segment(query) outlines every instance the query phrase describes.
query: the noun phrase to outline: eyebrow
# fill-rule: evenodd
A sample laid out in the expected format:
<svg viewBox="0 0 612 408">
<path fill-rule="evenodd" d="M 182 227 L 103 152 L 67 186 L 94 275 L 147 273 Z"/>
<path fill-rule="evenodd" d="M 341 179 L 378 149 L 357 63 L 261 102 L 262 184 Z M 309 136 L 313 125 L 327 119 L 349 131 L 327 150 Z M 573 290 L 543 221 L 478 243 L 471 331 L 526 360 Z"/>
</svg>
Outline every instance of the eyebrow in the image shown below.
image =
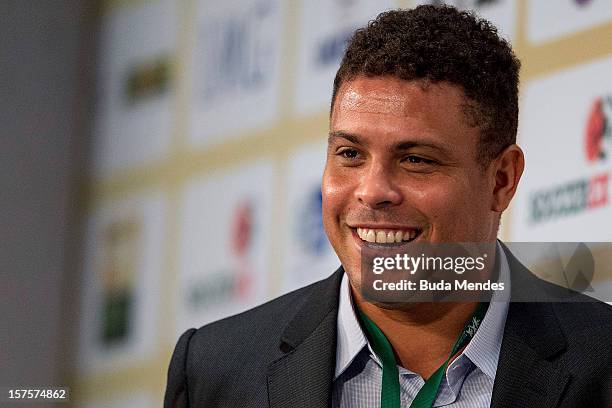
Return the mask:
<svg viewBox="0 0 612 408">
<path fill-rule="evenodd" d="M 330 131 L 328 137 L 328 143 L 330 143 L 334 141 L 339 138 L 348 140 L 349 142 L 360 145 L 362 144 L 361 139 L 358 135 L 341 131 Z"/>
<path fill-rule="evenodd" d="M 427 147 L 439 151 L 444 154 L 449 155 L 450 151 L 445 147 L 438 144 L 432 143 L 425 141 L 407 140 L 396 143 L 392 146 L 392 150 L 399 151 L 408 150 L 415 147 Z M 328 143 L 332 143 L 339 138 L 344 139 L 356 145 L 362 145 L 366 144 L 362 141 L 362 137 L 357 134 L 342 131 L 330 131 L 328 138 Z"/>
</svg>

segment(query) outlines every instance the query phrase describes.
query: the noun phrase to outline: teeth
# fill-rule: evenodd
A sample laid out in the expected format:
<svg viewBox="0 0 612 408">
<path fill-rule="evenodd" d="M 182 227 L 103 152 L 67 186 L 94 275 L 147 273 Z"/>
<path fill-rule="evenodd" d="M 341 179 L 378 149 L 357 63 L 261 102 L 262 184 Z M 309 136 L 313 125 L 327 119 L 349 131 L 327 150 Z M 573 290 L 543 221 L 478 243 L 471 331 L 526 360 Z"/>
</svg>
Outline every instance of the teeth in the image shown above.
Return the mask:
<svg viewBox="0 0 612 408">
<path fill-rule="evenodd" d="M 398 243 L 403 241 L 407 241 L 411 240 L 415 238 L 417 234 L 416 230 L 403 231 L 399 230 L 395 231 L 383 230 L 378 230 L 363 228 L 357 228 L 357 234 L 362 240 L 373 243 Z"/>
</svg>

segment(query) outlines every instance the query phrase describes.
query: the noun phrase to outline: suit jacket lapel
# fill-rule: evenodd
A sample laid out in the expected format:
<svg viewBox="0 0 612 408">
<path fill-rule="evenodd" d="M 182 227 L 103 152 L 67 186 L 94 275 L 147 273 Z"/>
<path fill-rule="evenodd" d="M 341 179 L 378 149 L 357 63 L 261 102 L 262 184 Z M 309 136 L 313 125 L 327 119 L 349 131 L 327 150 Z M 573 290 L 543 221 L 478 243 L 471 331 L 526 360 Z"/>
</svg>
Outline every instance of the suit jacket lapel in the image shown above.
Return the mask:
<svg viewBox="0 0 612 408">
<path fill-rule="evenodd" d="M 344 272 L 341 267 L 329 278 L 315 285 L 309 297 L 300 310 L 286 327 L 279 346 L 284 355 L 269 366 L 268 373 L 268 393 L 270 408 L 302 408 L 330 407 L 331 403 L 331 395 L 336 353 L 336 331 L 340 280 Z"/>
<path fill-rule="evenodd" d="M 554 312 L 552 304 L 544 303 L 513 302 L 509 306 L 493 391 L 491 406 L 495 408 L 510 407 L 534 407 L 551 408 L 557 406 L 559 399 L 569 380 L 569 375 L 559 364 L 555 364 L 555 358 L 566 349 L 566 341 Z M 507 249 L 506 252 L 511 271 L 512 299 L 515 292 L 528 287 L 536 289 L 539 280 L 532 275 Z"/>
</svg>

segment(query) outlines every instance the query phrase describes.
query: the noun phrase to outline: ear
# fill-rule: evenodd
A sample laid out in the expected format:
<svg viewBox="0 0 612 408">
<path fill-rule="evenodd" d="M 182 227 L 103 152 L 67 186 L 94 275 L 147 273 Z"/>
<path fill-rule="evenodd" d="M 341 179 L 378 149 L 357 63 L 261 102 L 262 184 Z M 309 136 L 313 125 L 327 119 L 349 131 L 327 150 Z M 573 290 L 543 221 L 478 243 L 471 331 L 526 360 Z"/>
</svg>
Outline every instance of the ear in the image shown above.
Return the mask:
<svg viewBox="0 0 612 408">
<path fill-rule="evenodd" d="M 509 205 L 515 193 L 524 169 L 524 154 L 518 145 L 513 144 L 502 151 L 491 163 L 492 177 L 494 184 L 491 210 L 497 212 L 503 212 Z"/>
</svg>

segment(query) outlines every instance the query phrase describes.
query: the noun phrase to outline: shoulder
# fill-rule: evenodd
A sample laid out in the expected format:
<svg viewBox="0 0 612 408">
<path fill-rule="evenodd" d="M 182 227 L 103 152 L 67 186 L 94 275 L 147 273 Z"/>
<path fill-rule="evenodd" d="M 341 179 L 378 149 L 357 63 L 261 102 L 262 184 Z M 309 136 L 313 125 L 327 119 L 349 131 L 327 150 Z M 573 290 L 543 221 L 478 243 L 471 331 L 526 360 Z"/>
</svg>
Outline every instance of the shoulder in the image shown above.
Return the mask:
<svg viewBox="0 0 612 408">
<path fill-rule="evenodd" d="M 528 300 L 549 305 L 566 339 L 570 343 L 582 340 L 606 343 L 607 349 L 612 349 L 612 345 L 609 341 L 609 334 L 612 330 L 612 306 L 606 303 L 580 293 L 559 286 L 532 275 L 529 282 L 534 294 L 530 294 L 531 298 Z"/>
<path fill-rule="evenodd" d="M 605 332 L 609 333 L 612 328 L 612 306 L 589 296 L 557 285 L 541 279 L 533 275 L 530 284 L 538 294 L 529 300 L 542 301 L 547 301 L 551 306 L 557 319 L 562 327 L 565 334 L 570 336 L 580 333 L 601 333 Z"/>
<path fill-rule="evenodd" d="M 185 369 L 187 373 L 195 371 L 210 370 L 217 372 L 248 364 L 254 370 L 263 367 L 282 356 L 283 352 L 280 348 L 282 337 L 289 326 L 297 321 L 306 324 L 307 320 L 303 317 L 320 314 L 320 308 L 330 297 L 337 296 L 337 287 L 342 271 L 339 270 L 328 278 L 281 296 L 259 306 L 241 313 L 203 326 L 197 329 L 191 329 L 183 334 L 176 347 L 186 356 Z"/>
<path fill-rule="evenodd" d="M 274 299 L 254 308 L 241 313 L 203 326 L 193 331 L 190 341 L 190 351 L 200 350 L 204 352 L 212 346 L 217 350 L 221 347 L 230 347 L 238 341 L 241 345 L 248 344 L 260 344 L 275 341 L 276 345 L 284 327 L 304 304 L 318 282 Z"/>
<path fill-rule="evenodd" d="M 537 348 L 544 347 L 537 343 L 546 343 L 548 348 L 552 344 L 560 345 L 564 344 L 567 349 L 566 358 L 573 363 L 578 364 L 580 359 L 587 364 L 598 366 L 612 363 L 612 343 L 609 339 L 609 335 L 612 331 L 612 306 L 588 296 L 541 279 L 535 275 L 519 262 L 504 245 L 511 272 L 511 297 L 512 301 L 508 313 L 508 319 L 506 327 L 510 327 L 530 344 Z"/>
<path fill-rule="evenodd" d="M 551 304 L 565 338 L 567 348 L 560 359 L 561 364 L 572 377 L 572 382 L 567 391 L 567 398 L 571 399 L 574 395 L 576 401 L 581 401 L 586 406 L 605 406 L 601 401 L 610 396 L 606 392 L 612 384 L 612 343 L 609 338 L 612 331 L 612 306 L 589 298 L 583 302 L 557 303 Z"/>
<path fill-rule="evenodd" d="M 606 344 L 608 348 L 612 350 L 612 344 L 609 339 L 609 334 L 612 333 L 612 307 L 610 305 L 582 295 L 578 295 L 580 298 L 570 302 L 556 302 L 552 304 L 556 316 L 569 342 L 578 340 L 601 341 Z"/>
<path fill-rule="evenodd" d="M 185 407 L 190 405 L 189 401 L 197 401 L 204 406 L 240 406 L 246 399 L 256 405 L 263 404 L 266 400 L 265 390 L 266 376 L 269 364 L 281 357 L 280 340 L 287 325 L 312 297 L 312 293 L 326 281 L 321 281 L 282 296 L 242 313 L 208 324 L 197 329 L 193 328 L 186 331 L 178 340 L 169 366 L 165 400 L 165 407 Z"/>
<path fill-rule="evenodd" d="M 612 374 L 612 343 L 609 336 L 612 331 L 612 306 L 577 292 L 572 291 L 543 280 L 537 277 L 510 255 L 509 259 L 512 273 L 512 301 L 509 306 L 500 356 L 501 375 L 500 384 L 508 385 L 510 381 L 502 378 L 524 378 L 525 382 L 563 384 L 570 378 L 563 392 L 564 406 L 601 406 L 608 380 Z M 524 370 L 532 374 L 536 373 L 536 368 L 542 371 L 532 379 Z"/>
<path fill-rule="evenodd" d="M 565 294 L 567 301 L 563 301 L 561 297 L 555 297 L 554 301 L 542 303 L 536 308 L 534 304 L 521 310 L 548 310 L 557 324 L 553 326 L 549 323 L 554 320 L 542 319 L 542 313 L 527 314 L 526 318 L 534 318 L 533 324 L 541 325 L 543 330 L 547 329 L 550 336 L 547 341 L 551 343 L 553 334 L 560 329 L 565 345 L 565 351 L 560 358 L 566 368 L 575 374 L 579 374 L 581 378 L 589 378 L 593 381 L 600 377 L 606 378 L 611 374 L 610 369 L 612 365 L 612 343 L 609 336 L 612 331 L 612 306 L 583 294 L 574 292 L 567 296 L 567 289 L 558 287 L 548 282 L 541 281 L 539 286 L 544 287 L 548 294 L 555 292 Z"/>
<path fill-rule="evenodd" d="M 339 283 L 344 270 L 340 268 L 328 278 L 282 296 L 242 313 L 200 327 L 187 330 L 178 340 L 169 366 L 165 402 L 165 407 L 186 407 L 195 401 L 202 406 L 212 407 L 231 406 L 263 406 L 267 404 L 267 375 L 270 365 L 288 353 L 280 339 L 290 339 L 297 333 L 308 333 L 334 310 L 333 306 L 337 303 Z"/>
</svg>

